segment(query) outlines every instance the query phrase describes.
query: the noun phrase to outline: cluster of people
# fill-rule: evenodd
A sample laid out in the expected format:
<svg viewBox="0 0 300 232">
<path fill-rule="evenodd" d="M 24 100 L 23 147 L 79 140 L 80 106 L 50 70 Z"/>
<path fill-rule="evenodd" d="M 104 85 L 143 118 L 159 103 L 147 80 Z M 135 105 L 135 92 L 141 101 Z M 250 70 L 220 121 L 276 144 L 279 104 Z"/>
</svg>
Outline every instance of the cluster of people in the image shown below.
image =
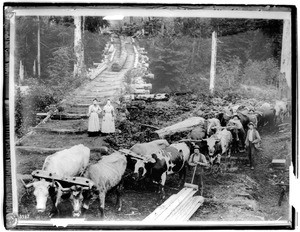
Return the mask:
<svg viewBox="0 0 300 232">
<path fill-rule="evenodd" d="M 100 133 L 105 134 L 114 133 L 115 131 L 115 112 L 114 108 L 111 104 L 110 99 L 108 99 L 106 104 L 103 108 L 102 110 L 100 106 L 99 105 L 97 98 L 93 99 L 93 104 L 89 106 L 88 114 L 87 114 L 89 118 L 88 123 L 88 135 L 92 137 L 92 136 L 96 136 L 100 134 Z M 100 125 L 100 119 L 102 117 L 101 127 Z"/>
</svg>

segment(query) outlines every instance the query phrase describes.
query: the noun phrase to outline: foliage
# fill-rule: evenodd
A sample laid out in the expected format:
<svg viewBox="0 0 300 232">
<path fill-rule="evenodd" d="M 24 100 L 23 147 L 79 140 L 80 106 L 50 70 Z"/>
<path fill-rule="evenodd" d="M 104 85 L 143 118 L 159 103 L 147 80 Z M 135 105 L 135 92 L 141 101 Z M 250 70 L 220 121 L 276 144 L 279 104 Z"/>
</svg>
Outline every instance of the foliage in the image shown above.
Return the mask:
<svg viewBox="0 0 300 232">
<path fill-rule="evenodd" d="M 245 65 L 244 72 L 242 78 L 243 83 L 250 85 L 262 86 L 269 85 L 277 86 L 277 84 L 279 80 L 279 72 L 280 74 L 279 68 L 275 60 L 270 58 L 264 61 L 256 61 L 249 60 Z"/>
<path fill-rule="evenodd" d="M 241 61 L 238 57 L 233 57 L 231 61 L 226 61 L 222 60 L 217 63 L 216 72 L 215 88 L 220 90 L 224 89 L 228 89 L 230 87 L 237 87 L 239 82 L 240 82 L 240 77 L 242 72 Z"/>
<path fill-rule="evenodd" d="M 15 111 L 15 122 L 16 124 L 15 131 L 18 137 L 20 137 L 27 133 L 30 127 L 35 126 L 38 122 L 36 118 L 36 112 L 43 112 L 46 107 L 47 106 L 53 103 L 57 103 L 59 99 L 55 96 L 55 92 L 45 84 L 39 83 L 36 79 L 32 78 L 27 80 L 26 79 L 26 84 L 30 86 L 29 94 L 22 95 L 19 89 L 16 90 L 16 95 L 15 102 L 16 100 L 15 106 L 16 104 Z"/>
</svg>

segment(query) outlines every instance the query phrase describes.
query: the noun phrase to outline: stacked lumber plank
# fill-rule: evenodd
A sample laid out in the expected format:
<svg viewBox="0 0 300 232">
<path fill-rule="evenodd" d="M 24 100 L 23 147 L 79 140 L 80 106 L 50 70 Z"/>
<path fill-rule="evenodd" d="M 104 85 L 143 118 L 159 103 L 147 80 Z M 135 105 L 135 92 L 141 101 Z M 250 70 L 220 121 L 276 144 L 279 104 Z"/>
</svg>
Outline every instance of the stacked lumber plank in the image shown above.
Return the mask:
<svg viewBox="0 0 300 232">
<path fill-rule="evenodd" d="M 273 159 L 272 162 L 272 167 L 278 169 L 284 169 L 286 166 L 286 160 L 284 159 Z"/>
<path fill-rule="evenodd" d="M 142 221 L 147 222 L 153 222 L 151 221 L 159 222 L 165 222 L 172 221 L 181 222 L 188 221 L 189 219 L 204 202 L 204 198 L 201 196 L 193 196 L 197 190 L 190 188 L 185 187 L 178 193 L 171 196 L 161 205 L 157 208 L 149 215 Z"/>
</svg>

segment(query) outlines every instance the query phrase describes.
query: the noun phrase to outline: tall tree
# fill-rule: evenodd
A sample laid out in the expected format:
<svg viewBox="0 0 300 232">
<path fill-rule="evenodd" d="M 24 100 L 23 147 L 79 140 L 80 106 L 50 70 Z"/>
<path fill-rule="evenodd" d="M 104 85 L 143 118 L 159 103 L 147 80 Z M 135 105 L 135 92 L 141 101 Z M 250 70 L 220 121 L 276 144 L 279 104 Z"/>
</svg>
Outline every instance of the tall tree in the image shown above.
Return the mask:
<svg viewBox="0 0 300 232">
<path fill-rule="evenodd" d="M 80 16 L 74 16 L 74 22 L 75 26 L 74 35 L 74 49 L 76 60 L 74 67 L 74 75 L 75 77 L 80 76 L 82 75 L 84 67 L 84 47 L 82 41 L 82 17 Z"/>
</svg>

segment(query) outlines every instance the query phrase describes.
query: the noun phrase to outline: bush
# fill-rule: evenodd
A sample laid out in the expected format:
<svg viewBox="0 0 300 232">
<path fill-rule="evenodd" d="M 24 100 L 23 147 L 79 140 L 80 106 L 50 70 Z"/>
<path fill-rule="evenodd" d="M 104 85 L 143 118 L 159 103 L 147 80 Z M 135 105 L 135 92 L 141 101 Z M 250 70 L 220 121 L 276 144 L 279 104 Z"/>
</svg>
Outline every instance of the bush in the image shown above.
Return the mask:
<svg viewBox="0 0 300 232">
<path fill-rule="evenodd" d="M 27 84 L 31 86 L 28 94 L 21 94 L 19 87 L 16 91 L 15 106 L 15 132 L 18 137 L 21 137 L 27 133 L 31 127 L 35 126 L 38 122 L 36 117 L 36 113 L 41 112 L 45 112 L 45 109 L 48 105 L 53 104 L 58 102 L 59 98 L 56 97 L 54 91 L 50 88 L 44 84 L 39 83 L 37 80 L 32 78 L 26 81 Z"/>
<path fill-rule="evenodd" d="M 278 66 L 275 60 L 273 59 L 268 59 L 264 61 L 254 61 L 250 60 L 245 64 L 244 71 L 242 78 L 242 82 L 245 84 L 249 85 L 262 86 L 271 85 L 276 86 L 278 83 L 280 71 Z"/>
<path fill-rule="evenodd" d="M 241 60 L 237 57 L 232 57 L 234 58 L 230 61 L 221 61 L 217 63 L 216 73 L 215 84 L 216 89 L 220 90 L 221 91 L 224 89 L 228 89 L 232 87 L 236 87 L 238 84 L 236 83 L 239 83 L 242 70 L 241 69 Z"/>
</svg>

